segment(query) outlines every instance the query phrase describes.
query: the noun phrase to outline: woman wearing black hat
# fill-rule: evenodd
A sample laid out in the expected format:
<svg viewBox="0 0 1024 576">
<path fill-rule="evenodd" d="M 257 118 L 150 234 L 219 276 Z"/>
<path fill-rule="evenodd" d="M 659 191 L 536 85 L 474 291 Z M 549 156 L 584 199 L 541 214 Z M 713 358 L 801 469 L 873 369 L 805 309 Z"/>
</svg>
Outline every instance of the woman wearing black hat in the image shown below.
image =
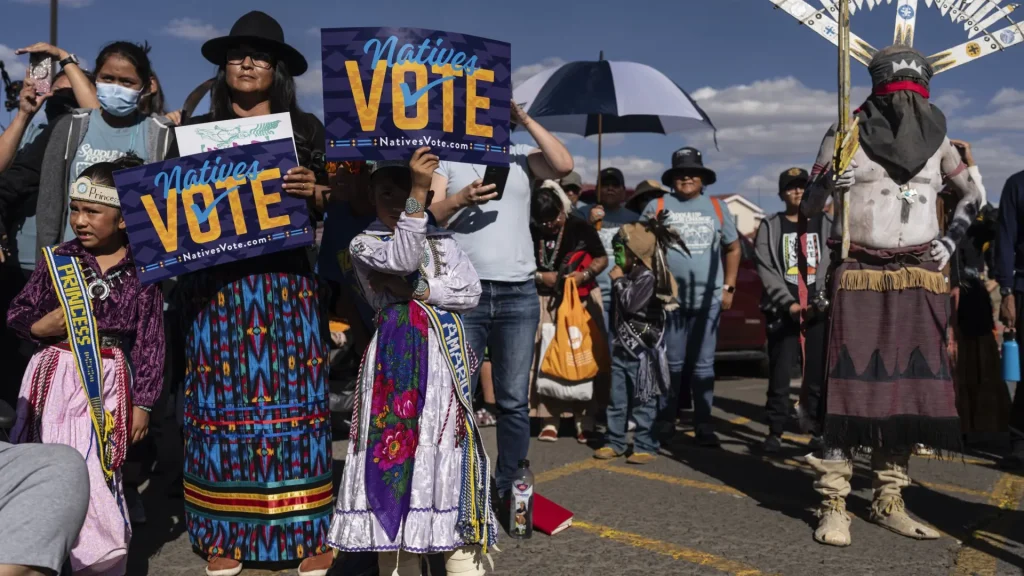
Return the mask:
<svg viewBox="0 0 1024 576">
<path fill-rule="evenodd" d="M 210 558 L 206 573 L 211 576 L 233 576 L 241 571 L 242 563 L 302 561 L 298 574 L 325 576 L 333 558 L 327 541 L 333 498 L 331 436 L 325 365 L 327 349 L 321 335 L 318 290 L 305 250 L 296 249 L 209 268 L 180 278 L 176 298 L 185 316 L 186 338 L 184 491 L 186 499 L 186 523 L 193 548 Z M 210 114 L 185 120 L 188 124 L 290 112 L 300 167 L 289 170 L 284 179 L 285 192 L 315 201 L 318 179 L 308 167 L 315 152 L 324 150 L 324 127 L 313 115 L 301 112 L 296 102 L 293 76 L 307 71 L 304 56 L 284 42 L 282 27 L 263 12 L 249 12 L 236 22 L 228 36 L 211 40 L 202 47 L 203 56 L 219 67 L 212 86 Z"/>
</svg>

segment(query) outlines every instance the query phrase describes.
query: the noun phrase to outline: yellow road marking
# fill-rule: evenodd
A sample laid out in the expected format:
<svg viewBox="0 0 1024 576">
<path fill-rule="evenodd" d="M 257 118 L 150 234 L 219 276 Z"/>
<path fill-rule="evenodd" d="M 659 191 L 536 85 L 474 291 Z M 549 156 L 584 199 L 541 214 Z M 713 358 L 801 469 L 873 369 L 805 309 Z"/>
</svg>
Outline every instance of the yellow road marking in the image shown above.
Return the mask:
<svg viewBox="0 0 1024 576">
<path fill-rule="evenodd" d="M 708 567 L 735 576 L 762 576 L 764 572 L 745 564 L 708 553 L 649 538 L 636 534 L 620 531 L 610 527 L 590 523 L 574 519 L 573 527 L 585 532 L 629 546 L 642 549 L 693 564 Z"/>
<path fill-rule="evenodd" d="M 970 539 L 964 542 L 956 559 L 952 574 L 956 576 L 995 576 L 998 563 L 997 558 L 973 546 L 975 541 L 985 541 L 988 545 L 1002 549 L 1006 547 L 995 534 L 1007 532 L 1013 520 L 1013 514 L 1003 514 L 984 528 L 975 530 Z M 1024 480 L 1012 474 L 1004 473 L 997 482 L 988 500 L 989 504 L 1007 511 L 1013 511 L 1017 509 L 1024 495 Z"/>
<path fill-rule="evenodd" d="M 741 426 L 750 423 L 752 419 L 745 417 L 737 417 L 728 421 L 728 423 L 737 426 Z"/>
<path fill-rule="evenodd" d="M 609 466 L 601 469 L 610 472 L 637 477 L 673 485 L 705 490 L 742 497 L 749 496 L 743 492 L 730 486 L 699 481 L 640 470 L 635 468 L 620 466 Z"/>
<path fill-rule="evenodd" d="M 548 482 L 586 470 L 607 466 L 610 462 L 591 458 L 575 462 L 537 474 L 535 477 L 535 484 L 539 484 L 543 482 Z"/>
</svg>

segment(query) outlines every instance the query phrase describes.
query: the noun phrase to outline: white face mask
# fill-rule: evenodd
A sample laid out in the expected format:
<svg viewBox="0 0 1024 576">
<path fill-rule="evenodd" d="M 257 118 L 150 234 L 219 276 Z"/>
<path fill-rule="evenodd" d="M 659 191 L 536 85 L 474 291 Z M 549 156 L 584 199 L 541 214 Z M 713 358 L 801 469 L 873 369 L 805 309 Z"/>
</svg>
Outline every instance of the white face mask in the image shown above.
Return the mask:
<svg viewBox="0 0 1024 576">
<path fill-rule="evenodd" d="M 115 84 L 98 82 L 96 85 L 97 89 L 97 97 L 103 109 L 114 116 L 120 117 L 124 117 L 133 113 L 137 110 L 139 101 L 141 94 L 141 90 L 134 90 Z"/>
</svg>

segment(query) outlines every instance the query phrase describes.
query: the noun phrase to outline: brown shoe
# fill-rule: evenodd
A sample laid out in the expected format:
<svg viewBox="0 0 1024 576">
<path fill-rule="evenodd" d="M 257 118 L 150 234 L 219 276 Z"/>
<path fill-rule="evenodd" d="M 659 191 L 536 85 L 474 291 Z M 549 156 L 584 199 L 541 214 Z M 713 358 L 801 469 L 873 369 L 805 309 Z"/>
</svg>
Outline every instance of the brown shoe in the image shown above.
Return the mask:
<svg viewBox="0 0 1024 576">
<path fill-rule="evenodd" d="M 210 558 L 206 570 L 207 576 L 236 576 L 241 572 L 243 567 L 241 562 L 231 559 L 216 556 Z"/>
<path fill-rule="evenodd" d="M 628 464 L 639 465 L 645 465 L 650 463 L 654 461 L 657 457 L 656 455 L 648 453 L 634 453 L 626 459 Z"/>
<path fill-rule="evenodd" d="M 622 456 L 622 453 L 618 453 L 614 451 L 611 447 L 606 446 L 598 449 L 594 452 L 593 457 L 599 460 L 611 460 Z"/>
<path fill-rule="evenodd" d="M 326 576 L 334 561 L 334 552 L 328 552 L 304 559 L 298 569 L 298 576 Z"/>
</svg>

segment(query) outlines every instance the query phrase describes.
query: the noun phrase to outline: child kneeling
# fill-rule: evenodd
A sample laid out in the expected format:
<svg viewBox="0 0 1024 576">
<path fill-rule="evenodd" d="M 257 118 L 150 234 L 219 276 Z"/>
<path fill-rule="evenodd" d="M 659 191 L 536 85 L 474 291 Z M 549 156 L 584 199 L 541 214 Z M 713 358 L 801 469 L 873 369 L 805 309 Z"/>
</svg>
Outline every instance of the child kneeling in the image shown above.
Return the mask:
<svg viewBox="0 0 1024 576">
<path fill-rule="evenodd" d="M 666 252 L 669 245 L 676 244 L 688 253 L 681 238 L 667 227 L 662 218 L 622 226 L 613 240 L 615 266 L 611 271 L 614 317 L 613 326 L 612 389 L 607 415 L 606 443 L 593 454 L 596 459 L 613 459 L 626 454 L 626 438 L 630 399 L 633 405 L 632 416 L 636 423 L 633 452 L 626 461 L 632 464 L 647 464 L 655 458 L 660 446 L 653 432 L 658 396 L 669 391 L 670 382 L 664 337 L 666 312 L 678 307 L 678 287 L 666 263 Z"/>
</svg>

